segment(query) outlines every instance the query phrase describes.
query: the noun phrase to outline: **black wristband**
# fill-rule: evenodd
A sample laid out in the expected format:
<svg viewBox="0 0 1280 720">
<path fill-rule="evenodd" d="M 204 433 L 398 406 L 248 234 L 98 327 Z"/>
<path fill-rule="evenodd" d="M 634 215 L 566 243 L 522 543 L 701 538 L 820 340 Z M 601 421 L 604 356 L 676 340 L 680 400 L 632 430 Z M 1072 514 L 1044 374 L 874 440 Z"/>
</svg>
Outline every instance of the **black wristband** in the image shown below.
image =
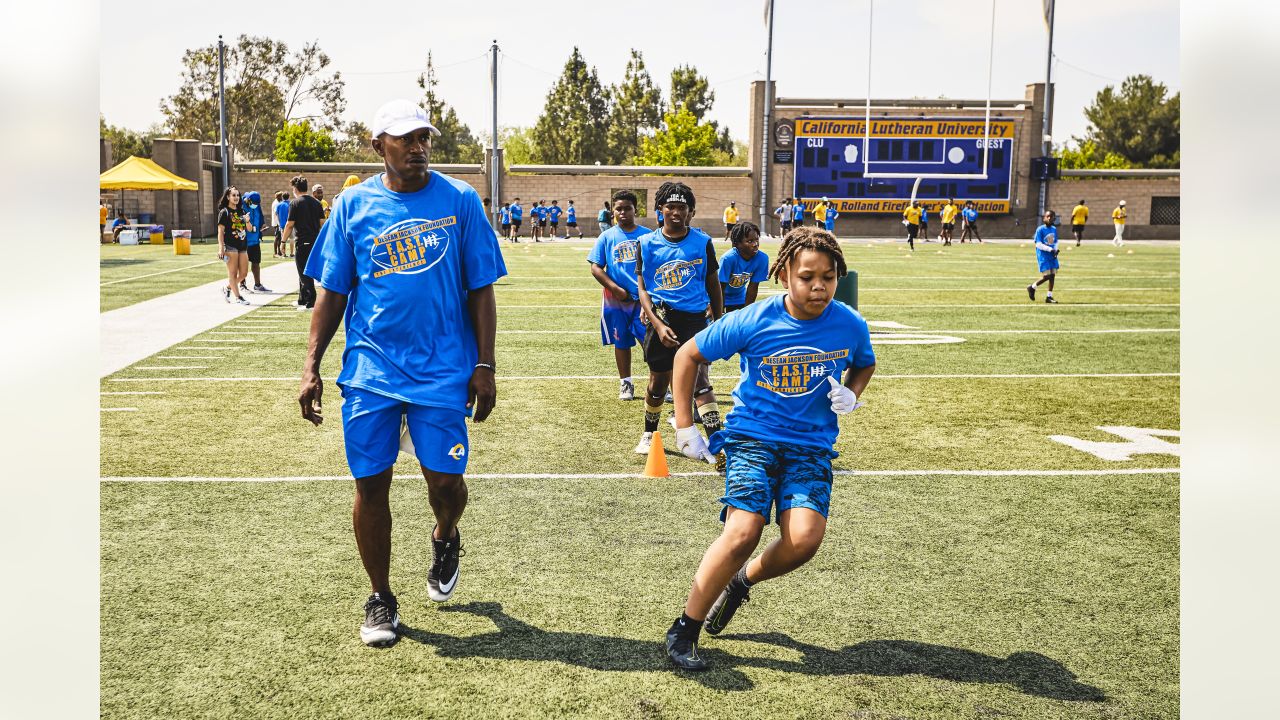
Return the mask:
<svg viewBox="0 0 1280 720">
<path fill-rule="evenodd" d="M 483 363 L 476 363 L 474 368 L 485 368 L 496 374 L 496 368 L 493 364 Z"/>
</svg>

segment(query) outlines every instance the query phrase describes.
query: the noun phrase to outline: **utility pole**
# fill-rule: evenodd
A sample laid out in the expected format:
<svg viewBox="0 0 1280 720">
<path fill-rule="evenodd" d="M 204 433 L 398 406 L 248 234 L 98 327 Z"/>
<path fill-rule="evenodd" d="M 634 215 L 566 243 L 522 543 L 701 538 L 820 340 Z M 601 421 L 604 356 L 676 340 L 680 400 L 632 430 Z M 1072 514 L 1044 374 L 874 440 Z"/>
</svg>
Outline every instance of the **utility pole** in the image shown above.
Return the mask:
<svg viewBox="0 0 1280 720">
<path fill-rule="evenodd" d="M 490 189 L 492 220 L 495 228 L 499 227 L 500 219 L 499 200 L 501 164 L 498 148 L 498 46 L 494 38 L 491 48 L 491 74 L 492 108 L 491 158 L 490 179 Z"/>
<path fill-rule="evenodd" d="M 1046 82 L 1045 80 L 1042 145 L 1042 157 L 1049 158 L 1052 150 L 1052 112 L 1053 94 L 1051 77 L 1053 54 L 1053 32 L 1055 4 L 1054 0 L 1045 0 L 1046 6 L 1046 18 L 1048 26 L 1048 47 L 1046 65 Z M 1043 216 L 1047 202 L 1048 179 L 1042 179 L 1040 185 L 1038 208 L 1038 218 Z"/>
<path fill-rule="evenodd" d="M 222 35 L 218 35 L 218 63 L 220 134 L 221 158 L 221 168 L 222 186 L 224 190 L 230 185 L 229 180 L 230 160 L 228 153 L 226 126 L 225 79 L 225 46 Z"/>
<path fill-rule="evenodd" d="M 767 29 L 766 75 L 762 133 L 760 179 L 759 226 L 762 235 L 767 235 L 769 227 L 767 220 L 769 209 L 769 173 L 771 162 L 769 154 L 770 146 L 770 123 L 772 111 L 772 89 L 771 68 L 773 37 L 774 0 L 769 0 L 766 19 Z"/>
</svg>

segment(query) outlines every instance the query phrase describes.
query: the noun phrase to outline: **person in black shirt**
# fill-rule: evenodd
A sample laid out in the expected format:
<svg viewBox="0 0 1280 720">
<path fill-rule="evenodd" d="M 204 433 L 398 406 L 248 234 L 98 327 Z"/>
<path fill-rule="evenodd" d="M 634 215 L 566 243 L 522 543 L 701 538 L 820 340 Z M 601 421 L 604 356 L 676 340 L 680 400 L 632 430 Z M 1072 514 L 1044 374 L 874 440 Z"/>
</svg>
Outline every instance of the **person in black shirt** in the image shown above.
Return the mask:
<svg viewBox="0 0 1280 720">
<path fill-rule="evenodd" d="M 224 298 L 228 303 L 233 302 L 244 305 L 251 304 L 240 295 L 240 285 L 248 273 L 248 262 L 246 232 L 256 230 L 250 223 L 241 202 L 240 194 L 236 187 L 230 185 L 224 191 L 219 201 L 218 229 L 219 259 L 226 262 L 228 274 L 228 287 L 223 289 Z"/>
<path fill-rule="evenodd" d="M 288 241 L 292 236 L 296 235 L 296 251 L 294 257 L 299 279 L 298 310 L 312 309 L 316 301 L 316 291 L 313 279 L 304 274 L 304 270 L 308 258 L 319 232 L 324 212 L 321 203 L 308 193 L 308 182 L 305 177 L 297 176 L 291 180 L 294 197 L 289 204 L 288 219 L 283 232 L 284 241 Z"/>
</svg>

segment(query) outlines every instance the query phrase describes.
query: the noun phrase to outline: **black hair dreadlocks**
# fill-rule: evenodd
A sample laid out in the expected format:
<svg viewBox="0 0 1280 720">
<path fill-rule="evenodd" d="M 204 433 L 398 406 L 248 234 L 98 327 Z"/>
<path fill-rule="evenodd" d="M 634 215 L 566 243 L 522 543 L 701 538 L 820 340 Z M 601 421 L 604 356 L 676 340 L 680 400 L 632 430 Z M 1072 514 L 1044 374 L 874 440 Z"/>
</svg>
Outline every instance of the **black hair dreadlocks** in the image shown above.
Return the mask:
<svg viewBox="0 0 1280 720">
<path fill-rule="evenodd" d="M 691 211 L 695 209 L 696 199 L 692 190 L 686 184 L 676 181 L 663 182 L 655 193 L 655 209 L 659 209 L 663 205 L 673 196 L 681 196 Z"/>
<path fill-rule="evenodd" d="M 734 225 L 730 233 L 730 238 L 732 245 L 736 246 L 747 238 L 752 231 L 759 235 L 759 228 L 753 223 L 749 221 L 743 221 Z"/>
<path fill-rule="evenodd" d="M 847 266 L 840 246 L 834 235 L 824 230 L 807 226 L 803 226 L 790 231 L 784 238 L 775 260 L 769 271 L 769 278 L 778 280 L 781 270 L 804 250 L 814 250 L 828 254 L 831 258 L 836 270 L 837 277 L 844 277 L 847 273 Z"/>
</svg>

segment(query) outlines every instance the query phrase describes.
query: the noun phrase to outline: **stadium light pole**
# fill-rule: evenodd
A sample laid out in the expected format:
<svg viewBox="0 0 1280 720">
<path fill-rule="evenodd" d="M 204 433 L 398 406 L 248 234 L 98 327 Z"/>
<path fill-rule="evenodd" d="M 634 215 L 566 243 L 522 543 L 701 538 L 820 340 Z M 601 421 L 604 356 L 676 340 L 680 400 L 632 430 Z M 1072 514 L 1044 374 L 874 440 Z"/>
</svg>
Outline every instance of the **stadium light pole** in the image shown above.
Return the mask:
<svg viewBox="0 0 1280 720">
<path fill-rule="evenodd" d="M 498 47 L 495 38 L 491 46 L 491 80 L 492 102 L 492 125 L 490 171 L 490 191 L 492 220 L 496 229 L 499 225 L 499 193 L 500 189 L 499 174 L 501 167 L 498 151 Z"/>
<path fill-rule="evenodd" d="M 760 232 L 763 236 L 769 234 L 767 220 L 769 200 L 770 140 L 770 125 L 772 110 L 772 86 L 771 69 L 773 36 L 774 0 L 767 0 L 766 24 L 767 28 L 766 73 L 764 91 L 765 95 L 762 128 L 760 183 L 760 199 L 758 211 Z"/>
<path fill-rule="evenodd" d="M 225 85 L 225 46 L 222 35 L 218 35 L 218 61 L 219 95 L 220 135 L 221 159 L 221 170 L 222 184 L 224 191 L 229 185 L 229 162 L 227 144 L 226 120 Z"/>
<path fill-rule="evenodd" d="M 1048 28 L 1048 44 L 1046 66 L 1046 78 L 1044 96 L 1044 105 L 1042 127 L 1042 157 L 1048 158 L 1051 154 L 1052 146 L 1052 109 L 1053 95 L 1051 78 L 1053 51 L 1053 33 L 1055 0 L 1045 0 L 1045 17 Z M 1041 179 L 1040 186 L 1037 217 L 1042 217 L 1046 209 L 1049 178 Z"/>
</svg>

